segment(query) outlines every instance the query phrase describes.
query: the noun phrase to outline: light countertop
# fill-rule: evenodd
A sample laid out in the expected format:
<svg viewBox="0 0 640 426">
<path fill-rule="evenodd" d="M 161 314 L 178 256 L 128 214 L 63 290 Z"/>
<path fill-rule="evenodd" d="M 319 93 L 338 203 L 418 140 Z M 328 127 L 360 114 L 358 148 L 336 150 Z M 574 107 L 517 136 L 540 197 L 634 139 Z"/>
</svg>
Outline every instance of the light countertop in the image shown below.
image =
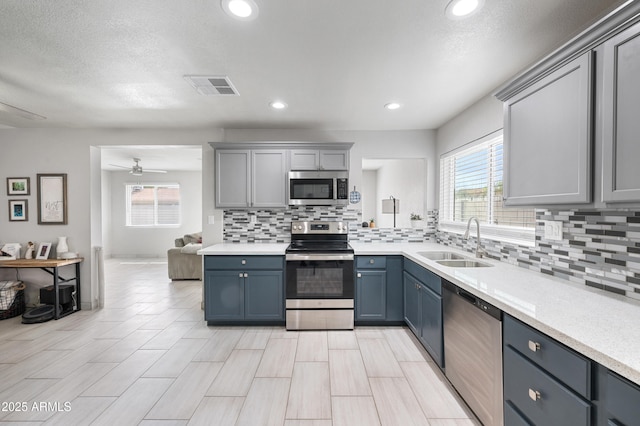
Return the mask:
<svg viewBox="0 0 640 426">
<path fill-rule="evenodd" d="M 356 255 L 402 255 L 499 308 L 509 315 L 515 317 L 634 382 L 640 385 L 640 302 L 609 292 L 592 288 L 484 257 L 481 262 L 490 263 L 493 267 L 469 268 L 455 268 L 443 266 L 418 254 L 427 251 L 451 251 L 473 259 L 474 254 L 433 243 L 352 243 Z M 288 244 L 220 244 L 205 248 L 197 253 L 205 255 L 234 254 L 264 254 L 283 255 Z"/>
</svg>

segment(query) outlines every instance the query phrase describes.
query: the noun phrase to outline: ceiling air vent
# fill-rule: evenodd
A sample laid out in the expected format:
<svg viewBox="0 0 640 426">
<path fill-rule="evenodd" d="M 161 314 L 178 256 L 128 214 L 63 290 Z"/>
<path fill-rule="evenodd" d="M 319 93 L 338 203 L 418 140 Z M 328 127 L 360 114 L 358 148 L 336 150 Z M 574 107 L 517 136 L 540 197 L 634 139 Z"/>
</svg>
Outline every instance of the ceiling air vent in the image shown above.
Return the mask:
<svg viewBox="0 0 640 426">
<path fill-rule="evenodd" d="M 239 94 L 227 76 L 203 76 L 185 75 L 184 77 L 201 95 L 226 96 L 237 96 Z"/>
</svg>

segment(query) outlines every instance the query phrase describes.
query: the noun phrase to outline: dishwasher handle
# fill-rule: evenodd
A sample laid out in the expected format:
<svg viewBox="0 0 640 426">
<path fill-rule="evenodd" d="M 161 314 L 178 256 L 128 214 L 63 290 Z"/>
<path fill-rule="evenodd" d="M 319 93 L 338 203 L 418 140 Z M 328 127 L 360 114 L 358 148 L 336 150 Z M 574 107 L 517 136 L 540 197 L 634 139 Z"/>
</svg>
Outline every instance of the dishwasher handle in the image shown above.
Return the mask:
<svg viewBox="0 0 640 426">
<path fill-rule="evenodd" d="M 478 304 L 477 303 L 477 298 L 473 295 L 470 293 L 465 291 L 465 290 L 458 288 L 456 288 L 456 293 L 462 298 L 468 302 L 474 305 Z"/>
</svg>

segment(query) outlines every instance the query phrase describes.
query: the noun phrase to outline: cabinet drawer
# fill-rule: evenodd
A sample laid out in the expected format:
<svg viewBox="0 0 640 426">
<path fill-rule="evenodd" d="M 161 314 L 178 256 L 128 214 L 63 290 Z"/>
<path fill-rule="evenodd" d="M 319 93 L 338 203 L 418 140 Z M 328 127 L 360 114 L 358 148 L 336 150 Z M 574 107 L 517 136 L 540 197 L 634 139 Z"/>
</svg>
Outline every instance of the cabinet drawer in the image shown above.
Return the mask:
<svg viewBox="0 0 640 426">
<path fill-rule="evenodd" d="M 358 256 L 356 259 L 356 269 L 386 269 L 386 256 Z"/>
<path fill-rule="evenodd" d="M 505 315 L 503 324 L 504 344 L 513 348 L 570 387 L 586 399 L 591 399 L 591 361 L 551 338 L 511 317 Z"/>
<path fill-rule="evenodd" d="M 510 402 L 505 402 L 504 407 L 504 425 L 511 426 L 532 426 L 518 411 Z"/>
<path fill-rule="evenodd" d="M 563 426 L 568 425 L 591 426 L 592 408 L 590 403 L 584 400 L 527 359 L 511 348 L 506 347 L 504 353 L 504 391 L 505 403 L 511 403 L 528 419 L 534 424 L 549 426 Z"/>
<path fill-rule="evenodd" d="M 614 374 L 609 372 L 606 379 L 606 408 L 607 416 L 610 425 L 636 425 L 640 418 L 640 388 Z"/>
<path fill-rule="evenodd" d="M 225 270 L 223 269 L 234 270 L 268 269 L 284 269 L 284 256 L 228 256 L 224 255 L 222 256 L 205 256 L 204 268 L 207 269 Z"/>
<path fill-rule="evenodd" d="M 440 296 L 442 294 L 441 289 L 441 278 L 437 275 L 431 272 L 414 262 L 408 259 L 405 259 L 404 264 L 404 270 L 408 272 L 433 291 Z"/>
</svg>

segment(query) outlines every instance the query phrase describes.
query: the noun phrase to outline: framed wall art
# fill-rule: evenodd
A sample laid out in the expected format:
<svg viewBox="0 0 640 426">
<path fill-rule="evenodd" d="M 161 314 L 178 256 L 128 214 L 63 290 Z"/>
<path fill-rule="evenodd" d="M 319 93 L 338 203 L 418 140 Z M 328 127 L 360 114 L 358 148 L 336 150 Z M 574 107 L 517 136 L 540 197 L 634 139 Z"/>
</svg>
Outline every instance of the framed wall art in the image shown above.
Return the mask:
<svg viewBox="0 0 640 426">
<path fill-rule="evenodd" d="M 44 242 L 39 244 L 38 250 L 36 253 L 36 259 L 48 259 L 52 244 L 51 242 Z"/>
<path fill-rule="evenodd" d="M 9 200 L 9 221 L 28 221 L 28 202 L 25 198 L 25 200 Z"/>
<path fill-rule="evenodd" d="M 18 178 L 7 178 L 7 195 L 30 195 L 30 177 L 20 177 Z"/>
<path fill-rule="evenodd" d="M 38 224 L 49 225 L 67 225 L 67 174 L 37 174 L 38 185 L 37 189 L 38 195 Z"/>
</svg>

